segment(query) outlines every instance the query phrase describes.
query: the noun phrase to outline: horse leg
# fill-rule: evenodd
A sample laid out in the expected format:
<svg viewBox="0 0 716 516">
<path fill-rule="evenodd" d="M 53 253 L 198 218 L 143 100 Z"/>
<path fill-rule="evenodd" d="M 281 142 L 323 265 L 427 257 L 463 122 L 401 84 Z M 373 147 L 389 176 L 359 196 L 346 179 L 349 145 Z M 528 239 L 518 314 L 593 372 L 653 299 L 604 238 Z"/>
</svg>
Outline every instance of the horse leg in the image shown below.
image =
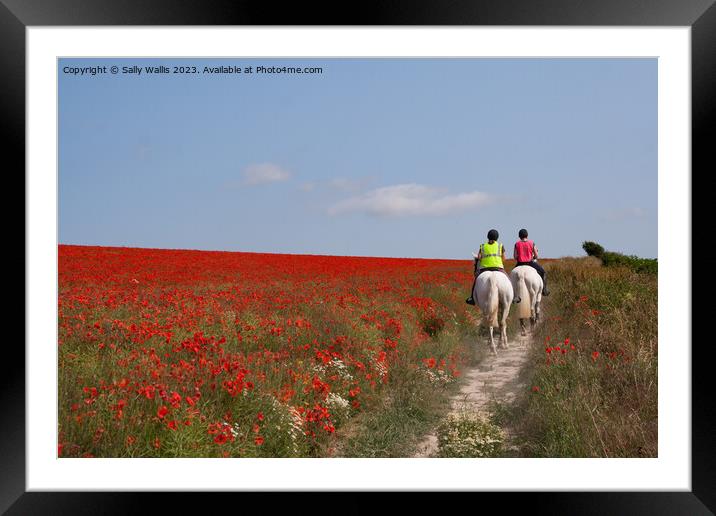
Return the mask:
<svg viewBox="0 0 716 516">
<path fill-rule="evenodd" d="M 525 319 L 521 318 L 519 319 L 521 330 L 521 334 L 522 336 L 526 336 L 527 335 Z"/>
<path fill-rule="evenodd" d="M 538 297 L 536 302 L 535 305 L 535 322 L 538 322 L 540 319 L 540 298 Z"/>
<path fill-rule="evenodd" d="M 541 290 L 536 293 L 534 302 L 534 306 L 532 310 L 533 315 L 532 320 L 532 327 L 534 328 L 540 320 L 540 316 Z"/>
<path fill-rule="evenodd" d="M 535 325 L 536 321 L 536 302 L 535 305 L 531 308 L 530 327 L 530 331 L 533 332 L 534 330 Z"/>
<path fill-rule="evenodd" d="M 490 344 L 491 350 L 494 355 L 497 355 L 496 346 L 494 341 L 493 330 L 493 326 L 491 325 L 489 326 Z"/>
<path fill-rule="evenodd" d="M 501 331 L 501 340 L 502 346 L 504 349 L 508 349 L 509 347 L 507 336 L 507 323 L 506 318 L 507 320 L 506 314 L 503 314 L 501 321 L 500 327 Z"/>
</svg>

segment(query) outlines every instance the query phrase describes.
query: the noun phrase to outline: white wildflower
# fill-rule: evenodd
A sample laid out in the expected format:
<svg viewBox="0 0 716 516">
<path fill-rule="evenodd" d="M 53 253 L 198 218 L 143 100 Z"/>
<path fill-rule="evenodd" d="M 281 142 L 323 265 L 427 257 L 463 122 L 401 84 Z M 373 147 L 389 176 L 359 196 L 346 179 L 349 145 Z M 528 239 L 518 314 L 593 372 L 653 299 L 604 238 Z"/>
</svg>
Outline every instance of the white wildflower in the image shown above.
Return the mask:
<svg viewBox="0 0 716 516">
<path fill-rule="evenodd" d="M 275 425 L 276 430 L 280 431 L 284 428 L 292 443 L 292 450 L 295 454 L 299 453 L 298 441 L 304 434 L 303 424 L 304 424 L 303 418 L 296 408 L 280 402 L 275 397 L 271 396 L 272 411 L 273 415 L 272 420 Z"/>
<path fill-rule="evenodd" d="M 333 358 L 330 363 L 330 365 L 337 373 L 342 379 L 349 382 L 353 380 L 353 376 L 350 373 L 348 367 L 344 362 L 337 358 Z"/>
<path fill-rule="evenodd" d="M 388 369 L 384 362 L 380 362 L 376 361 L 374 364 L 374 366 L 378 373 L 381 379 L 388 373 Z"/>
<path fill-rule="evenodd" d="M 341 377 L 342 380 L 349 382 L 353 381 L 353 377 L 349 371 L 348 367 L 341 359 L 333 358 L 327 363 L 323 363 L 317 364 L 312 367 L 313 372 L 321 376 L 336 374 Z"/>
<path fill-rule="evenodd" d="M 505 434 L 501 428 L 474 414 L 452 414 L 438 427 L 438 437 L 439 455 L 443 457 L 495 457 L 500 455 L 505 438 Z"/>
<path fill-rule="evenodd" d="M 341 396 L 331 391 L 326 398 L 326 404 L 331 414 L 333 422 L 340 422 L 344 421 L 350 417 L 350 402 Z"/>
<path fill-rule="evenodd" d="M 455 381 L 455 378 L 450 374 L 443 370 L 434 369 L 427 368 L 421 368 L 420 371 L 428 378 L 429 382 L 433 385 L 437 385 L 444 386 Z"/>
</svg>

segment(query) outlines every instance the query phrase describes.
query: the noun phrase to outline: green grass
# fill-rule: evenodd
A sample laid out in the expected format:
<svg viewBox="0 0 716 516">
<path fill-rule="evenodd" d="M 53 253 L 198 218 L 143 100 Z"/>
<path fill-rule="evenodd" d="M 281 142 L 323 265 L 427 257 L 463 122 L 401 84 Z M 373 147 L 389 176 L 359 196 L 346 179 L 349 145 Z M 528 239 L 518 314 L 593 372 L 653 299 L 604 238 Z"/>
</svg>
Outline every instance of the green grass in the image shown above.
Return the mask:
<svg viewBox="0 0 716 516">
<path fill-rule="evenodd" d="M 459 381 L 442 381 L 433 372 L 427 373 L 425 368 L 415 368 L 405 362 L 394 372 L 389 393 L 381 403 L 366 410 L 354 418 L 338 435 L 338 446 L 333 455 L 347 457 L 412 457 L 421 438 L 437 426 L 444 418 L 450 406 L 449 400 L 459 389 Z M 430 343 L 431 352 L 441 354 L 451 350 L 460 350 L 462 362 L 468 367 L 473 367 L 482 360 L 486 352 L 486 346 L 479 346 L 475 342 L 485 343 L 477 335 L 477 331 L 470 325 L 447 324 L 447 329 Z"/>
<path fill-rule="evenodd" d="M 452 414 L 444 420 L 437 429 L 438 441 L 438 456 L 454 458 L 471 457 L 498 457 L 502 455 L 506 437 L 501 427 L 488 419 L 472 413 L 462 413 L 458 414 Z"/>
<path fill-rule="evenodd" d="M 553 292 L 545 303 L 544 322 L 535 333 L 528 369 L 528 393 L 523 403 L 510 409 L 510 414 L 501 416 L 517 430 L 521 457 L 656 457 L 658 449 L 657 418 L 657 277 L 650 272 L 638 272 L 626 267 L 602 267 L 592 258 L 552 261 L 547 268 Z"/>
<path fill-rule="evenodd" d="M 636 272 L 655 274 L 658 274 L 658 263 L 656 259 L 650 259 L 642 258 L 632 255 L 626 255 L 614 252 L 605 252 L 602 256 L 602 261 L 605 266 L 610 267 L 627 267 Z"/>
</svg>

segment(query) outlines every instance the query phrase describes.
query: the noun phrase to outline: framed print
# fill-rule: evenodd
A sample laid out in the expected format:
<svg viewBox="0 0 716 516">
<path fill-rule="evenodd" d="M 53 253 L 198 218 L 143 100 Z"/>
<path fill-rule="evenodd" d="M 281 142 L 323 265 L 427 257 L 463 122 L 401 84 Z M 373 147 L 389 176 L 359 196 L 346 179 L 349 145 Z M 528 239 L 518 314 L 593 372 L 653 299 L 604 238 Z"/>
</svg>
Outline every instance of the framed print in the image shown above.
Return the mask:
<svg viewBox="0 0 716 516">
<path fill-rule="evenodd" d="M 709 158 L 706 131 L 713 121 L 715 7 L 705 1 L 640 10 L 637 3 L 550 6 L 466 3 L 366 9 L 353 20 L 314 17 L 237 5 L 120 8 L 112 2 L 60 6 L 2 1 L 6 151 L 26 173 L 26 352 L 19 352 L 2 396 L 9 424 L 5 432 L 2 508 L 10 514 L 77 510 L 84 504 L 111 503 L 121 513 L 135 494 L 84 493 L 90 491 L 407 491 L 523 492 L 517 499 L 542 510 L 710 514 L 715 505 L 708 346 L 692 346 L 692 326 L 709 302 L 692 303 L 692 278 L 705 258 L 693 263 L 692 240 L 707 217 L 691 216 L 693 184 Z"/>
</svg>

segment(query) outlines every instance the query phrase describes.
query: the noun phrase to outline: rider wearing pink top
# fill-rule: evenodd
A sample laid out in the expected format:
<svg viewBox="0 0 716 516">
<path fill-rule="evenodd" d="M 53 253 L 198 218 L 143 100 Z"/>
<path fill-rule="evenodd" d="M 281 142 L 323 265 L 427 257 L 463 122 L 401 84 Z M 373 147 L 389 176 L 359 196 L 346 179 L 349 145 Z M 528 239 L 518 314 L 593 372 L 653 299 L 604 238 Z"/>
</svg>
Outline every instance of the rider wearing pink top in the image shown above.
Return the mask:
<svg viewBox="0 0 716 516">
<path fill-rule="evenodd" d="M 515 267 L 527 265 L 531 266 L 537 270 L 543 281 L 543 289 L 542 294 L 545 296 L 549 295 L 546 283 L 546 271 L 537 263 L 538 251 L 533 241 L 527 239 L 528 233 L 526 229 L 521 229 L 518 234 L 520 240 L 515 244 L 514 251 L 514 258 L 517 262 Z"/>
<path fill-rule="evenodd" d="M 532 262 L 535 252 L 534 251 L 534 241 L 526 239 L 522 239 L 515 244 L 514 257 L 517 262 Z"/>
</svg>

